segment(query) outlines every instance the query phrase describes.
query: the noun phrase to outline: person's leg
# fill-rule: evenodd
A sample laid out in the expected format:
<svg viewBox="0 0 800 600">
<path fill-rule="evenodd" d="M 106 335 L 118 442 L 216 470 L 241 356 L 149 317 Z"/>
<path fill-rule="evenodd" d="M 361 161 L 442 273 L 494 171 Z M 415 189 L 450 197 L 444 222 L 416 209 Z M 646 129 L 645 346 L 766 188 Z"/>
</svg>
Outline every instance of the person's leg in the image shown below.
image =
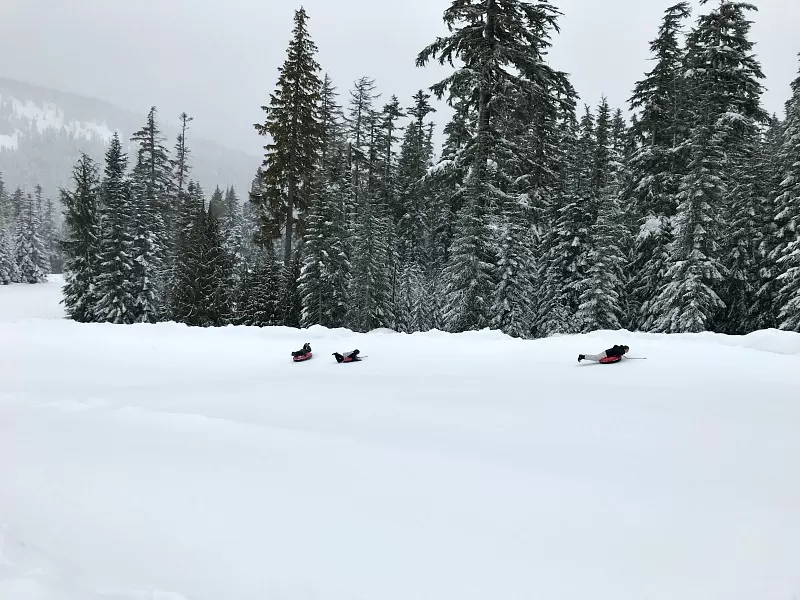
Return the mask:
<svg viewBox="0 0 800 600">
<path fill-rule="evenodd" d="M 587 360 L 598 362 L 602 359 L 607 357 L 606 356 L 606 352 L 602 352 L 602 353 L 595 355 L 587 354 L 583 355 L 584 359 Z"/>
</svg>

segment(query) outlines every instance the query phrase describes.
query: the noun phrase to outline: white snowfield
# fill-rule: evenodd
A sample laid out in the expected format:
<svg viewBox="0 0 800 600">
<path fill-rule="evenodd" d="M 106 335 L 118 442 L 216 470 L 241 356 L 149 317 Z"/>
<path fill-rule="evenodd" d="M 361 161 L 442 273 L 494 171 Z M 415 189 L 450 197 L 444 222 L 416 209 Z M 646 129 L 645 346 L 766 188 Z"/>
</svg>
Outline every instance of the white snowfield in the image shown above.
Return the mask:
<svg viewBox="0 0 800 600">
<path fill-rule="evenodd" d="M 343 330 L 270 328 L 193 329 L 171 323 L 152 326 L 82 325 L 61 319 L 59 284 L 0 287 L 0 600 L 792 600 L 800 597 L 800 335 L 770 330 L 739 338 L 709 334 L 668 336 L 610 332 L 527 341 L 513 340 L 495 332 L 405 335 L 382 331 L 362 335 Z M 611 365 L 576 363 L 578 352 L 598 352 L 615 343 L 626 343 L 640 360 Z M 330 352 L 357 348 L 368 357 L 361 363 L 338 365 Z M 293 364 L 289 353 L 309 341 L 315 354 L 311 361 Z"/>
</svg>

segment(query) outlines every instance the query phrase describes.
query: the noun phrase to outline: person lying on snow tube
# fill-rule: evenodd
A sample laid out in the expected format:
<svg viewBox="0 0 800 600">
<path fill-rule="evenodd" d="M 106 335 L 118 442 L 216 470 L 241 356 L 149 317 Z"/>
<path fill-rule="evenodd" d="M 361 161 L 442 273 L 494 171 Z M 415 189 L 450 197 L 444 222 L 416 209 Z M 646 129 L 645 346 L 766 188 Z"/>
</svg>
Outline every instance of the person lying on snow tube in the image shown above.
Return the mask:
<svg viewBox="0 0 800 600">
<path fill-rule="evenodd" d="M 356 349 L 342 354 L 335 352 L 331 354 L 335 357 L 338 363 L 359 361 L 362 359 L 358 357 L 360 350 Z"/>
<path fill-rule="evenodd" d="M 312 353 L 311 348 L 309 343 L 305 343 L 302 349 L 297 351 L 293 351 L 291 354 L 294 361 L 300 361 L 305 360 L 311 357 Z"/>
<path fill-rule="evenodd" d="M 585 354 L 579 354 L 578 361 L 587 360 L 606 363 L 617 362 L 629 351 L 629 347 L 626 345 L 614 345 L 613 347 L 597 355 Z"/>
</svg>

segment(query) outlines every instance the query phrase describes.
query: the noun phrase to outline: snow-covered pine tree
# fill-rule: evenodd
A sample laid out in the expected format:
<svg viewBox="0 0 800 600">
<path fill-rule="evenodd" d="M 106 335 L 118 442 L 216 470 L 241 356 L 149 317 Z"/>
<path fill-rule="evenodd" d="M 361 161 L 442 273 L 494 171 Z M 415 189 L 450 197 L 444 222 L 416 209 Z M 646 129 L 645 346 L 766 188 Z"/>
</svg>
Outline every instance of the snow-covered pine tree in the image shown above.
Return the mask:
<svg viewBox="0 0 800 600">
<path fill-rule="evenodd" d="M 393 260 L 391 207 L 384 205 L 381 181 L 382 167 L 380 157 L 383 146 L 380 135 L 379 116 L 371 107 L 370 87 L 362 91 L 358 85 L 352 94 L 350 121 L 355 128 L 350 137 L 358 141 L 352 149 L 353 165 L 351 169 L 354 209 L 351 263 L 352 270 L 351 287 L 349 295 L 350 325 L 354 330 L 367 331 L 381 327 L 395 327 L 392 298 L 392 266 Z M 363 136 L 354 134 L 363 127 Z"/>
<path fill-rule="evenodd" d="M 792 97 L 786 104 L 786 116 L 778 156 L 780 179 L 779 192 L 775 201 L 775 229 L 771 245 L 770 258 L 773 264 L 779 287 L 776 291 L 776 303 L 779 311 L 778 324 L 781 329 L 800 332 L 800 74 L 792 83 Z"/>
<path fill-rule="evenodd" d="M 770 119 L 768 125 L 760 137 L 751 171 L 755 180 L 755 199 L 759 206 L 756 211 L 759 243 L 757 251 L 757 289 L 754 304 L 750 307 L 749 320 L 751 330 L 777 328 L 779 309 L 776 299 L 779 284 L 776 280 L 779 268 L 769 259 L 778 225 L 775 221 L 776 193 L 780 188 L 781 177 L 780 160 L 780 146 L 782 131 L 782 124 L 774 114 Z"/>
<path fill-rule="evenodd" d="M 321 95 L 320 113 L 322 132 L 320 154 L 320 167 L 316 172 L 303 249 L 303 262 L 299 283 L 299 291 L 302 301 L 302 327 L 318 324 L 328 327 L 339 327 L 344 325 L 347 314 L 347 296 L 351 269 L 348 250 L 349 244 L 346 217 L 347 198 L 351 190 L 342 112 L 336 101 L 337 94 L 330 77 L 325 75 Z"/>
<path fill-rule="evenodd" d="M 262 236 L 262 210 L 265 206 L 263 199 L 263 170 L 259 167 L 255 175 L 248 193 L 248 199 L 243 203 L 242 212 L 242 230 L 243 256 L 248 269 L 252 269 L 259 254 L 267 251 L 272 252 L 273 242 L 269 240 L 264 240 Z"/>
<path fill-rule="evenodd" d="M 231 265 L 223 248 L 217 220 L 205 207 L 200 207 L 189 233 L 181 247 L 180 257 L 176 277 L 176 289 L 173 294 L 172 318 L 187 325 L 204 327 L 225 325 L 231 321 Z"/>
<path fill-rule="evenodd" d="M 134 322 L 153 323 L 164 317 L 164 309 L 169 273 L 165 262 L 168 258 L 169 241 L 172 235 L 172 227 L 175 222 L 175 208 L 170 199 L 172 171 L 168 153 L 163 144 L 164 139 L 158 126 L 156 108 L 152 107 L 148 115 L 146 124 L 130 138 L 138 144 L 137 161 L 133 170 L 131 190 L 136 228 L 133 258 L 136 266 L 133 274 L 134 296 Z"/>
<path fill-rule="evenodd" d="M 64 220 L 66 235 L 61 243 L 65 258 L 64 269 L 64 303 L 68 317 L 79 322 L 92 322 L 95 305 L 97 300 L 95 288 L 98 274 L 98 251 L 101 233 L 98 213 L 99 179 L 97 166 L 87 155 L 83 154 L 73 169 L 74 190 L 61 190 L 61 202 L 64 208 Z"/>
<path fill-rule="evenodd" d="M 11 233 L 12 229 L 12 225 L 11 221 L 12 215 L 10 200 L 6 191 L 4 181 L 0 173 L 0 285 L 5 285 L 19 281 L 19 276 L 14 255 L 13 241 Z"/>
<path fill-rule="evenodd" d="M 546 98 L 556 94 L 566 77 L 549 66 L 546 57 L 551 32 L 557 29 L 557 10 L 547 3 L 531 3 L 519 0 L 454 0 L 444 14 L 444 20 L 450 31 L 450 35 L 438 39 L 419 54 L 417 64 L 422 67 L 434 57 L 442 64 L 458 59 L 463 63 L 453 74 L 431 88 L 440 99 L 448 90 L 452 101 L 459 98 L 477 111 L 477 126 L 463 152 L 455 159 L 469 167 L 448 265 L 444 272 L 445 326 L 452 331 L 484 328 L 490 323 L 497 274 L 495 238 L 497 215 L 503 215 L 510 173 L 502 162 L 502 155 L 518 149 L 509 147 L 502 128 L 502 115 L 512 109 L 514 101 L 526 93 L 538 89 Z"/>
<path fill-rule="evenodd" d="M 669 266 L 662 285 L 650 308 L 656 317 L 654 324 L 654 331 L 670 333 L 705 331 L 717 313 L 725 306 L 717 292 L 725 272 L 719 260 L 720 250 L 720 209 L 726 189 L 719 175 L 720 163 L 724 158 L 719 138 L 713 133 L 713 124 L 703 124 L 703 136 L 696 131 L 692 138 L 690 171 L 682 180 L 679 197 L 682 201 L 678 208 L 676 238 L 671 249 Z"/>
<path fill-rule="evenodd" d="M 457 216 L 463 204 L 463 185 L 470 167 L 461 158 L 464 149 L 470 141 L 475 119 L 475 109 L 464 100 L 457 98 L 453 100 L 454 114 L 443 129 L 444 139 L 439 160 L 427 172 L 421 185 L 429 199 L 430 241 L 428 245 L 429 260 L 428 277 L 429 293 L 434 300 L 430 308 L 430 326 L 439 329 L 443 329 L 443 307 L 441 301 L 444 291 L 442 273 L 450 258 L 450 252 Z"/>
<path fill-rule="evenodd" d="M 42 186 L 36 185 L 34 189 L 36 219 L 37 223 L 37 230 L 43 243 L 44 251 L 42 257 L 41 269 L 47 273 L 53 273 L 53 261 L 55 253 L 54 245 L 55 243 L 55 228 L 53 206 L 52 202 L 49 198 L 45 198 Z"/>
<path fill-rule="evenodd" d="M 218 184 L 211 196 L 209 203 L 209 210 L 213 216 L 219 220 L 225 219 L 225 213 L 227 209 L 223 193 Z"/>
<path fill-rule="evenodd" d="M 205 198 L 202 188 L 195 181 L 190 179 L 178 207 L 176 223 L 174 228 L 176 240 L 175 254 L 168 298 L 169 319 L 173 321 L 184 322 L 194 303 L 193 289 L 191 279 L 196 273 L 196 264 L 192 261 L 198 250 L 197 245 L 202 242 L 201 233 L 198 229 L 198 224 L 202 220 L 201 214 L 205 209 Z"/>
<path fill-rule="evenodd" d="M 255 262 L 243 276 L 236 291 L 235 312 L 235 323 L 241 325 L 265 327 L 278 325 L 282 324 L 285 317 L 285 310 L 282 304 L 282 293 L 286 286 L 281 279 L 282 270 L 280 265 L 266 250 L 260 249 L 254 258 Z"/>
<path fill-rule="evenodd" d="M 173 187 L 175 194 L 174 202 L 176 207 L 180 205 L 181 200 L 188 184 L 191 167 L 189 160 L 190 152 L 186 142 L 186 137 L 189 126 L 189 123 L 194 119 L 184 112 L 180 115 L 181 127 L 181 132 L 178 136 L 174 149 L 175 152 L 174 157 L 170 162 L 172 168 L 173 182 Z"/>
<path fill-rule="evenodd" d="M 37 202 L 31 194 L 26 194 L 21 206 L 20 214 L 16 226 L 15 246 L 14 253 L 20 280 L 22 282 L 31 284 L 44 282 L 49 268 L 49 259 L 41 233 L 41 221 L 37 209 Z"/>
<path fill-rule="evenodd" d="M 434 179 L 426 177 L 433 162 L 433 149 L 427 116 L 436 110 L 430 105 L 430 94 L 420 90 L 413 97 L 413 104 L 407 111 L 412 120 L 405 128 L 398 160 L 397 176 L 398 184 L 398 199 L 393 211 L 393 226 L 396 233 L 394 247 L 397 258 L 397 269 L 394 273 L 393 297 L 395 298 L 397 326 L 401 331 L 410 332 L 433 328 L 433 277 L 438 271 L 434 269 L 433 264 L 438 252 L 444 252 L 444 248 L 436 247 L 434 238 L 439 215 L 433 202 Z"/>
<path fill-rule="evenodd" d="M 623 315 L 624 277 L 623 269 L 626 259 L 624 253 L 627 237 L 617 194 L 618 187 L 612 165 L 613 148 L 611 111 L 607 101 L 604 97 L 598 110 L 594 141 L 594 153 L 591 180 L 591 194 L 585 199 L 597 203 L 593 210 L 596 219 L 590 228 L 590 247 L 586 257 L 586 278 L 576 283 L 580 291 L 576 320 L 581 331 L 587 332 L 599 329 L 619 329 Z"/>
<path fill-rule="evenodd" d="M 580 298 L 589 279 L 590 253 L 593 247 L 592 230 L 597 220 L 599 205 L 599 191 L 595 184 L 595 163 L 596 157 L 595 118 L 587 105 L 584 114 L 578 126 L 565 121 L 562 140 L 566 154 L 562 171 L 562 179 L 555 203 L 555 213 L 549 219 L 553 224 L 545 243 L 546 254 L 544 258 L 547 272 L 540 278 L 545 299 L 540 305 L 545 314 L 540 314 L 538 319 L 540 336 L 554 333 L 571 333 L 579 331 L 584 327 L 575 317 L 581 303 Z"/>
<path fill-rule="evenodd" d="M 239 199 L 233 186 L 226 189 L 224 201 L 225 207 L 224 216 L 220 220 L 220 230 L 223 240 L 223 247 L 231 263 L 232 277 L 232 285 L 236 288 L 246 266 L 242 226 L 242 210 Z"/>
<path fill-rule="evenodd" d="M 722 245 L 728 212 L 726 200 L 736 181 L 737 156 L 742 154 L 745 141 L 757 122 L 766 120 L 766 115 L 760 105 L 761 86 L 758 80 L 763 78 L 760 66 L 751 52 L 753 44 L 747 38 L 751 26 L 745 13 L 756 8 L 746 3 L 726 1 L 706 15 L 701 16 L 696 27 L 687 39 L 686 65 L 691 131 L 689 151 L 690 161 L 681 181 L 679 196 L 681 202 L 676 219 L 678 230 L 671 252 L 670 266 L 653 306 L 657 319 L 656 330 L 668 332 L 700 331 L 725 328 L 725 304 L 719 295 L 724 289 L 724 279 L 729 272 Z"/>
<path fill-rule="evenodd" d="M 428 227 L 426 221 L 429 208 L 423 193 L 422 182 L 432 161 L 432 149 L 427 144 L 426 128 L 425 118 L 435 110 L 430 104 L 430 95 L 420 89 L 413 97 L 414 103 L 408 110 L 408 114 L 414 119 L 406 126 L 398 162 L 398 183 L 400 198 L 394 210 L 395 226 L 398 232 L 398 250 L 400 261 L 419 262 L 422 244 Z"/>
<path fill-rule="evenodd" d="M 24 191 L 19 186 L 10 197 L 10 221 L 16 229 L 16 224 L 20 217 L 23 208 L 22 208 L 26 200 Z"/>
<path fill-rule="evenodd" d="M 363 77 L 356 81 L 350 93 L 349 109 L 346 121 L 349 146 L 348 151 L 350 190 L 345 209 L 348 244 L 345 249 L 350 259 L 351 272 L 349 280 L 347 325 L 353 329 L 363 331 L 381 327 L 394 326 L 391 302 L 391 250 L 389 246 L 391 221 L 389 210 L 383 203 L 380 182 L 381 168 L 379 157 L 382 147 L 380 141 L 378 116 L 373 107 L 375 82 L 369 78 Z"/>
<path fill-rule="evenodd" d="M 100 190 L 99 220 L 102 230 L 102 235 L 99 241 L 96 284 L 95 293 L 97 300 L 93 310 L 93 320 L 97 322 L 106 322 L 120 324 L 129 324 L 135 321 L 133 278 L 134 268 L 134 237 L 133 208 L 131 202 L 130 183 L 125 174 L 127 166 L 127 155 L 123 153 L 118 135 L 114 134 L 106 154 L 104 175 Z"/>
<path fill-rule="evenodd" d="M 173 288 L 179 240 L 178 216 L 184 203 L 191 171 L 191 166 L 189 160 L 191 152 L 187 145 L 187 134 L 190 122 L 194 119 L 184 112 L 180 116 L 181 128 L 174 147 L 174 157 L 169 160 L 172 175 L 171 194 L 165 218 L 171 219 L 169 223 L 165 223 L 168 238 L 168 249 L 165 256 L 165 266 L 168 290 Z"/>
<path fill-rule="evenodd" d="M 491 326 L 513 337 L 528 338 L 533 335 L 535 314 L 533 308 L 536 304 L 535 292 L 536 288 L 536 260 L 534 254 L 535 244 L 531 202 L 529 197 L 524 194 L 506 203 L 505 217 L 506 221 L 502 226 L 498 261 L 499 281 L 494 297 Z"/>
<path fill-rule="evenodd" d="M 631 310 L 636 312 L 631 324 L 635 327 L 651 330 L 658 315 L 653 309 L 653 303 L 668 268 L 670 249 L 673 238 L 673 219 L 677 211 L 680 180 L 688 162 L 686 141 L 689 131 L 687 108 L 688 102 L 684 76 L 685 52 L 681 43 L 683 22 L 691 13 L 690 3 L 680 2 L 666 9 L 657 37 L 649 45 L 655 65 L 635 87 L 630 102 L 630 108 L 638 113 L 631 130 L 634 150 L 629 162 L 631 178 L 625 191 L 625 200 L 639 220 L 633 250 Z"/>
<path fill-rule="evenodd" d="M 750 168 L 756 182 L 754 191 L 759 208 L 756 210 L 758 230 L 756 234 L 760 242 L 757 252 L 757 288 L 755 301 L 749 310 L 748 323 L 751 330 L 778 328 L 779 307 L 776 298 L 782 286 L 778 278 L 780 267 L 773 260 L 772 252 L 780 242 L 777 236 L 778 224 L 775 220 L 776 212 L 776 201 L 782 178 L 780 151 L 783 133 L 783 124 L 774 114 L 762 135 Z"/>
<path fill-rule="evenodd" d="M 630 189 L 632 178 L 629 163 L 635 146 L 630 130 L 621 110 L 617 108 L 612 119 L 610 170 L 610 180 L 605 194 L 616 199 L 621 238 L 617 247 L 624 259 L 622 267 L 622 288 L 620 301 L 621 319 L 621 327 L 633 330 L 638 319 L 638 306 L 631 294 L 636 273 L 634 266 L 635 260 L 635 242 L 639 227 L 638 216 L 632 203 L 628 201 L 626 191 Z"/>
<path fill-rule="evenodd" d="M 726 307 L 717 329 L 721 332 L 736 335 L 747 334 L 757 329 L 766 315 L 758 315 L 753 312 L 754 306 L 758 304 L 758 292 L 763 284 L 759 272 L 762 265 L 761 254 L 764 243 L 764 211 L 768 208 L 765 201 L 772 191 L 767 188 L 769 180 L 761 152 L 764 145 L 760 132 L 753 130 L 742 143 L 742 149 L 729 159 L 735 166 L 725 212 L 726 232 L 723 238 L 723 262 L 728 274 L 720 288 L 720 295 Z"/>
<path fill-rule="evenodd" d="M 389 103 L 385 104 L 380 114 L 376 116 L 376 140 L 375 149 L 376 157 L 380 165 L 379 173 L 376 178 L 378 191 L 381 203 L 385 208 L 387 216 L 388 273 L 390 281 L 390 290 L 389 297 L 390 309 L 394 317 L 391 327 L 397 329 L 397 284 L 400 267 L 400 262 L 397 250 L 397 243 L 398 235 L 395 215 L 399 210 L 400 202 L 399 198 L 398 165 L 397 155 L 395 148 L 399 139 L 397 132 L 399 128 L 397 121 L 404 116 L 398 97 L 393 95 Z"/>
<path fill-rule="evenodd" d="M 2 172 L 0 172 L 0 219 L 5 223 L 10 223 L 11 219 L 11 206 L 10 201 L 3 177 Z"/>
<path fill-rule="evenodd" d="M 10 234 L 6 228 L 4 223 L 0 222 L 0 285 L 6 285 L 19 281 L 19 275 L 13 251 L 13 246 Z"/>
<path fill-rule="evenodd" d="M 310 191 L 310 182 L 316 166 L 320 144 L 320 122 L 318 107 L 320 99 L 321 83 L 318 75 L 320 68 L 315 57 L 317 48 L 309 35 L 307 27 L 308 16 L 304 8 L 295 11 L 293 37 L 289 45 L 285 62 L 279 69 L 280 74 L 276 88 L 271 96 L 269 105 L 261 107 L 266 114 L 265 123 L 254 125 L 259 134 L 271 138 L 265 147 L 264 170 L 264 201 L 268 203 L 270 220 L 264 223 L 264 239 L 276 239 L 283 235 L 284 246 L 283 261 L 286 266 L 293 264 L 295 235 L 302 240 Z"/>
</svg>

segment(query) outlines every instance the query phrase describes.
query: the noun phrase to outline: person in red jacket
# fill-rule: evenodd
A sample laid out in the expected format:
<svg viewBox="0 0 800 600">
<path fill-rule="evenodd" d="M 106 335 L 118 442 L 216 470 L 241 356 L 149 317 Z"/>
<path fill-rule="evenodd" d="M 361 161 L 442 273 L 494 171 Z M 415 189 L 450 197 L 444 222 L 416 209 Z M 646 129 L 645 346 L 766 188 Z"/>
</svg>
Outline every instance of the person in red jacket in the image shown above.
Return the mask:
<svg viewBox="0 0 800 600">
<path fill-rule="evenodd" d="M 587 360 L 598 362 L 605 358 L 614 357 L 621 359 L 629 351 L 629 347 L 626 345 L 614 345 L 614 346 L 597 355 L 587 354 L 579 354 L 578 361 Z"/>
</svg>

